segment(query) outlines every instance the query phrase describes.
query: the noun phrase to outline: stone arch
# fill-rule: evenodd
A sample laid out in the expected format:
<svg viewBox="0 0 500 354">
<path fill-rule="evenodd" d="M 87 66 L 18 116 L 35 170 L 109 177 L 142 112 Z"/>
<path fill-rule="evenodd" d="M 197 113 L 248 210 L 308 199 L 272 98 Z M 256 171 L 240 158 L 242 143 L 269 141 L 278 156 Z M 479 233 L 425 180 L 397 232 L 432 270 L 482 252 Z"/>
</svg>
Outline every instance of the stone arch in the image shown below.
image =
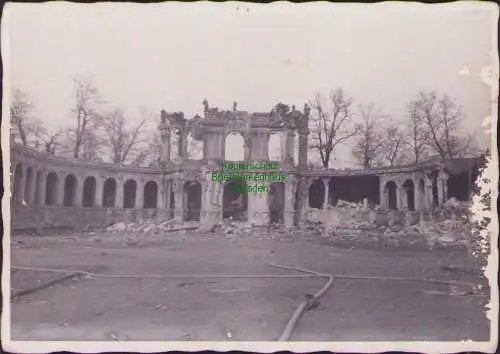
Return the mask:
<svg viewBox="0 0 500 354">
<path fill-rule="evenodd" d="M 199 221 L 200 220 L 202 201 L 201 203 L 202 195 L 202 189 L 201 184 L 197 181 L 186 181 L 183 187 L 184 191 L 185 201 L 186 208 L 184 218 L 185 221 L 195 220 Z"/>
<path fill-rule="evenodd" d="M 68 174 L 65 178 L 64 183 L 64 194 L 63 205 L 66 206 L 75 206 L 76 204 L 77 186 L 77 181 L 76 177 L 72 174 Z"/>
<path fill-rule="evenodd" d="M 426 207 L 426 198 L 425 183 L 424 179 L 420 179 L 418 183 L 419 202 L 419 204 L 417 207 L 420 209 L 425 209 Z"/>
<path fill-rule="evenodd" d="M 268 154 L 269 160 L 274 161 L 281 161 L 282 157 L 282 137 L 280 133 L 278 132 L 273 132 L 269 135 L 268 146 Z"/>
<path fill-rule="evenodd" d="M 124 208 L 135 208 L 136 195 L 137 191 L 137 184 L 134 179 L 129 179 L 124 183 L 123 188 L 123 204 Z"/>
<path fill-rule="evenodd" d="M 35 185 L 35 203 L 40 205 L 45 203 L 44 202 L 43 191 L 45 190 L 45 186 L 43 184 L 43 174 L 42 170 L 39 169 L 36 174 Z"/>
<path fill-rule="evenodd" d="M 55 172 L 49 172 L 46 178 L 45 191 L 45 204 L 48 205 L 54 205 L 57 203 L 59 178 Z"/>
<path fill-rule="evenodd" d="M 285 193 L 285 187 L 283 182 L 272 182 L 269 186 L 268 198 L 269 214 L 269 223 L 284 223 L 284 215 Z"/>
<path fill-rule="evenodd" d="M 14 173 L 13 195 L 13 199 L 16 201 L 22 201 L 23 197 L 24 187 L 23 183 L 24 171 L 22 163 L 18 163 L 15 168 Z"/>
<path fill-rule="evenodd" d="M 27 203 L 32 204 L 34 201 L 35 183 L 35 179 L 34 168 L 30 166 L 30 167 L 27 168 L 26 173 L 26 177 L 24 189 L 24 199 Z"/>
<path fill-rule="evenodd" d="M 309 199 L 308 197 L 309 203 L 309 207 L 312 208 L 320 209 L 323 207 L 323 203 L 325 194 L 325 187 L 323 183 L 320 179 L 315 179 L 309 187 Z"/>
<path fill-rule="evenodd" d="M 247 220 L 248 202 L 248 197 L 247 186 L 246 182 L 242 178 L 237 180 L 231 180 L 225 183 L 223 191 L 223 219 L 230 218 L 237 220 L 245 221 Z"/>
<path fill-rule="evenodd" d="M 384 188 L 385 204 L 389 209 L 396 210 L 398 209 L 397 196 L 397 186 L 395 182 L 394 181 L 390 181 L 388 182 L 387 182 Z"/>
<path fill-rule="evenodd" d="M 237 132 L 232 132 L 227 134 L 225 138 L 225 145 L 224 149 L 225 153 L 224 159 L 227 161 L 245 161 L 245 140 L 242 134 Z"/>
<path fill-rule="evenodd" d="M 88 176 L 84 181 L 83 186 L 83 199 L 82 206 L 85 207 L 92 207 L 95 205 L 96 191 L 96 178 L 92 176 Z"/>
<path fill-rule="evenodd" d="M 156 182 L 152 181 L 149 181 L 145 184 L 144 189 L 144 208 L 147 209 L 153 209 L 157 208 L 158 190 L 158 186 Z"/>
<path fill-rule="evenodd" d="M 104 207 L 115 207 L 116 203 L 116 197 L 117 183 L 115 179 L 111 177 L 106 179 L 103 186 L 102 205 Z"/>
<path fill-rule="evenodd" d="M 415 188 L 413 180 L 409 179 L 408 179 L 404 181 L 403 185 L 403 189 L 405 192 L 405 201 L 406 201 L 405 205 L 408 210 L 413 211 L 415 210 Z"/>
</svg>

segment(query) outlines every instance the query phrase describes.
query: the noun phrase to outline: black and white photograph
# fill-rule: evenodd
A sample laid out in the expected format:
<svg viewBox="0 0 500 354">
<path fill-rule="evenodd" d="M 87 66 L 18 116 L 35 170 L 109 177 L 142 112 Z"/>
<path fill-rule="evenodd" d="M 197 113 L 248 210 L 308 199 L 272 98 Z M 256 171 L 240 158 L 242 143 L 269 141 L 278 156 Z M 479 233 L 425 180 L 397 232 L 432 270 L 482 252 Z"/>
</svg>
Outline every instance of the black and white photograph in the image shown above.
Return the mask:
<svg viewBox="0 0 500 354">
<path fill-rule="evenodd" d="M 438 4 L 410 2 L 356 3 L 256 3 L 203 1 L 188 3 L 6 3 L 1 19 L 3 82 L 1 140 L 4 189 L 2 201 L 3 239 L 1 336 L 4 350 L 18 353 L 195 350 L 382 352 L 395 350 L 419 352 L 495 351 L 498 343 L 498 175 L 497 122 L 499 69 L 497 40 L 499 9 L 494 2 L 461 1 Z"/>
</svg>

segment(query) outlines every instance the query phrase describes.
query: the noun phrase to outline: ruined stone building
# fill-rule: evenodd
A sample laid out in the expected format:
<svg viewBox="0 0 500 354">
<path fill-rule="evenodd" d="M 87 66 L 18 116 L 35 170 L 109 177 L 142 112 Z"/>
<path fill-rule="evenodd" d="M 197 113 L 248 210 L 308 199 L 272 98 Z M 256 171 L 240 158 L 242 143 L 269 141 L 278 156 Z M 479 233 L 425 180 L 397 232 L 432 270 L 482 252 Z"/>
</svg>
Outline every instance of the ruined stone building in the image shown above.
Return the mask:
<svg viewBox="0 0 500 354">
<path fill-rule="evenodd" d="M 442 204 L 451 196 L 461 200 L 469 199 L 472 185 L 477 176 L 478 159 L 462 159 L 450 161 L 429 160 L 416 164 L 395 167 L 353 170 L 307 169 L 307 145 L 309 109 L 306 105 L 302 111 L 279 104 L 269 113 L 253 113 L 237 110 L 236 103 L 230 112 L 210 107 L 205 99 L 203 116 L 186 119 L 182 113 L 168 113 L 162 110 L 159 127 L 161 134 L 160 166 L 156 168 L 135 167 L 60 158 L 17 145 L 11 147 L 13 229 L 27 227 L 96 225 L 105 225 L 119 221 L 134 221 L 140 219 L 166 220 L 173 217 L 185 220 L 199 220 L 203 222 L 216 222 L 229 217 L 249 220 L 256 224 L 265 224 L 271 221 L 291 225 L 301 219 L 308 208 L 325 209 L 341 200 L 384 206 L 388 210 L 398 210 L 419 217 L 422 213 Z M 279 134 L 281 138 L 281 153 L 280 170 L 289 176 L 284 182 L 271 182 L 267 193 L 246 193 L 231 187 L 235 183 L 246 183 L 240 180 L 223 182 L 212 181 L 210 173 L 219 169 L 228 149 L 240 148 L 226 144 L 227 137 L 235 134 L 239 135 L 243 144 L 245 161 L 269 161 L 269 141 L 271 134 Z M 187 153 L 188 136 L 203 142 L 203 159 L 191 160 Z M 304 204 L 300 206 L 298 194 L 301 189 L 305 191 Z M 299 144 L 299 159 L 295 162 L 294 153 L 295 145 Z M 177 149 L 179 159 L 171 160 L 172 148 Z M 176 147 L 171 143 L 173 134 L 177 134 Z"/>
</svg>

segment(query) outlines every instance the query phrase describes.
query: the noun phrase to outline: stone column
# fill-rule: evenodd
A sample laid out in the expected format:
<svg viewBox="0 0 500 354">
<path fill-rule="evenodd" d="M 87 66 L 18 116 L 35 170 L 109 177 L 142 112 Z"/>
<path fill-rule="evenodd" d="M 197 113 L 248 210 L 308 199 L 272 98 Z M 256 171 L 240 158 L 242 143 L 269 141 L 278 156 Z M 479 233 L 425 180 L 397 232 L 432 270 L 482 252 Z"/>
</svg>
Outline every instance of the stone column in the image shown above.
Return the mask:
<svg viewBox="0 0 500 354">
<path fill-rule="evenodd" d="M 445 188 L 446 180 L 440 174 L 437 179 L 438 197 L 438 205 L 442 205 L 445 203 L 446 199 L 446 194 Z"/>
<path fill-rule="evenodd" d="M 310 178 L 306 178 L 305 189 L 304 194 L 305 192 L 304 200 L 305 206 L 304 206 L 306 211 L 309 210 L 310 206 L 309 201 L 310 195 L 310 188 L 314 181 L 314 179 Z"/>
<path fill-rule="evenodd" d="M 188 190 L 185 189 L 184 186 L 186 182 L 183 183 L 182 194 L 182 200 L 183 210 L 182 217 L 184 221 L 185 219 L 186 221 L 189 208 L 188 210 Z"/>
<path fill-rule="evenodd" d="M 186 138 L 185 133 L 183 129 L 180 129 L 178 135 L 178 154 L 179 158 L 184 158 L 185 156 L 185 148 L 186 144 L 185 143 Z"/>
<path fill-rule="evenodd" d="M 171 130 L 165 126 L 160 126 L 161 132 L 161 140 L 162 142 L 160 150 L 160 162 L 164 164 L 166 164 L 169 160 L 170 162 L 171 148 Z"/>
<path fill-rule="evenodd" d="M 286 156 L 285 163 L 290 167 L 294 165 L 294 153 L 295 137 L 295 133 L 292 131 L 288 131 L 287 133 L 286 148 Z"/>
<path fill-rule="evenodd" d="M 289 177 L 287 181 L 283 183 L 285 188 L 284 195 L 284 225 L 288 227 L 293 226 L 294 220 L 294 209 L 295 185 L 296 183 L 295 178 Z"/>
<path fill-rule="evenodd" d="M 379 178 L 379 196 L 380 204 L 383 208 L 387 208 L 388 206 L 387 197 L 386 193 L 385 188 L 386 181 L 381 178 Z"/>
<path fill-rule="evenodd" d="M 213 223 L 218 222 L 221 214 L 222 210 L 218 202 L 217 192 L 217 188 L 220 188 L 221 184 L 212 181 L 208 181 L 206 191 L 206 198 L 205 202 L 206 208 L 206 220 Z"/>
<path fill-rule="evenodd" d="M 47 176 L 46 171 L 42 171 L 39 186 L 37 186 L 37 201 L 39 205 L 45 205 L 46 197 L 46 180 Z"/>
<path fill-rule="evenodd" d="M 16 183 L 15 184 L 17 188 L 18 189 L 14 191 L 15 195 L 15 200 L 21 202 L 25 200 L 25 195 L 26 175 L 26 171 L 28 171 L 21 166 L 21 172 L 20 176 L 16 174 L 15 174 L 14 178 Z"/>
<path fill-rule="evenodd" d="M 329 186 L 330 178 L 323 178 L 321 179 L 325 188 L 324 199 L 322 209 L 326 210 L 329 204 Z"/>
<path fill-rule="evenodd" d="M 424 186 L 425 190 L 424 194 L 425 204 L 425 209 L 431 209 L 433 205 L 432 200 L 433 202 L 433 183 L 432 179 L 426 176 L 424 180 Z"/>
<path fill-rule="evenodd" d="M 144 184 L 145 184 L 143 180 L 139 180 L 135 182 L 137 183 L 136 187 L 135 206 L 136 209 L 143 209 L 144 207 Z"/>
<path fill-rule="evenodd" d="M 179 179 L 174 179 L 172 187 L 174 192 L 175 208 L 174 213 L 174 217 L 182 220 L 184 213 L 184 203 L 183 188 L 182 181 Z"/>
<path fill-rule="evenodd" d="M 256 157 L 255 160 L 264 160 L 268 158 L 268 146 L 266 142 L 266 133 L 264 132 L 259 132 L 256 137 L 259 145 L 259 149 L 256 149 L 258 152 Z"/>
<path fill-rule="evenodd" d="M 165 198 L 165 205 L 166 209 L 170 212 L 168 212 L 169 217 L 171 217 L 171 211 L 172 213 L 171 206 L 171 198 L 172 184 L 172 180 L 170 179 L 166 179 L 166 183 Z"/>
<path fill-rule="evenodd" d="M 200 222 L 203 223 L 207 222 L 209 219 L 207 218 L 208 212 L 208 204 L 207 202 L 209 199 L 210 186 L 208 181 L 204 180 L 203 181 L 199 181 L 201 185 L 201 203 L 200 218 Z"/>
<path fill-rule="evenodd" d="M 248 194 L 248 216 L 247 220 L 257 225 L 264 225 L 268 223 L 269 217 L 268 192 L 252 192 Z M 269 182 L 265 181 L 258 184 L 269 186 Z"/>
<path fill-rule="evenodd" d="M 446 171 L 441 171 L 438 176 L 438 187 L 439 205 L 443 204 L 447 201 L 448 197 L 448 190 L 447 181 L 449 177 L 448 173 L 444 172 Z"/>
<path fill-rule="evenodd" d="M 116 178 L 116 184 L 115 203 L 115 208 L 122 209 L 123 209 L 124 205 L 124 183 L 123 178 L 119 177 L 120 178 Z"/>
<path fill-rule="evenodd" d="M 218 159 L 223 160 L 225 159 L 225 148 L 226 150 L 225 142 L 226 136 L 224 132 L 219 132 L 221 133 L 215 133 L 215 135 L 217 143 L 218 150 L 217 157 Z"/>
<path fill-rule="evenodd" d="M 162 175 L 160 182 L 158 185 L 157 192 L 157 209 L 165 209 L 166 207 L 166 180 L 165 176 Z"/>
<path fill-rule="evenodd" d="M 404 198 L 404 190 L 402 185 L 400 182 L 396 182 L 396 192 L 397 208 L 398 210 L 402 210 L 405 206 L 403 198 Z"/>
<path fill-rule="evenodd" d="M 64 203 L 65 180 L 63 177 L 63 176 L 58 175 L 58 182 L 59 182 L 56 187 L 56 192 L 55 205 L 62 206 Z"/>
<path fill-rule="evenodd" d="M 182 145 L 182 147 L 183 155 L 181 155 L 185 158 L 189 158 L 188 149 L 188 135 L 187 131 L 183 130 L 182 135 L 183 133 Z"/>
<path fill-rule="evenodd" d="M 417 180 L 412 180 L 413 184 L 413 203 L 415 206 L 415 211 L 420 210 L 421 208 L 421 201 L 422 199 L 420 195 L 420 186 L 418 182 L 418 178 Z"/>
<path fill-rule="evenodd" d="M 33 177 L 28 185 L 28 191 L 26 197 L 26 202 L 30 204 L 34 204 L 35 203 L 36 193 L 36 171 L 33 176 Z"/>
<path fill-rule="evenodd" d="M 287 160 L 287 140 L 288 134 L 287 130 L 285 130 L 281 132 L 280 137 L 280 159 L 279 163 L 284 166 Z"/>
<path fill-rule="evenodd" d="M 74 203 L 75 207 L 82 207 L 83 203 L 83 181 L 84 179 L 77 176 L 76 178 L 75 197 Z"/>
<path fill-rule="evenodd" d="M 104 178 L 101 176 L 97 176 L 96 179 L 96 184 L 94 200 L 94 206 L 98 207 L 102 207 L 103 192 L 104 186 Z"/>
<path fill-rule="evenodd" d="M 262 149 L 263 149 L 262 154 L 263 159 L 268 160 L 270 159 L 269 152 L 269 144 L 270 136 L 269 132 L 265 132 L 260 135 L 260 142 Z"/>
</svg>

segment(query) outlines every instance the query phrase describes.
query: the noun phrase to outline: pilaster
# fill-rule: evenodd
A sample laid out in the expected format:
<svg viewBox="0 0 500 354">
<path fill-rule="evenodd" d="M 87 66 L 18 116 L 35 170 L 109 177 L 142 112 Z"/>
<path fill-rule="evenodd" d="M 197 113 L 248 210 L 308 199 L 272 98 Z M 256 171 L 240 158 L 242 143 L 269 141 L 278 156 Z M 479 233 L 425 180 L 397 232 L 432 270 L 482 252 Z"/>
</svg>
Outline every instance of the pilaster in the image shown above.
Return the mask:
<svg viewBox="0 0 500 354">
<path fill-rule="evenodd" d="M 329 204 L 329 186 L 330 178 L 323 178 L 321 179 L 324 186 L 325 191 L 324 196 L 323 204 L 322 209 L 326 210 Z"/>
<path fill-rule="evenodd" d="M 47 172 L 42 170 L 41 177 L 39 182 L 39 186 L 37 186 L 37 204 L 41 205 L 45 205 L 46 201 L 46 186 Z"/>
<path fill-rule="evenodd" d="M 174 212 L 174 217 L 180 219 L 182 219 L 184 214 L 184 201 L 182 181 L 180 178 L 177 178 L 172 180 L 172 186 L 174 194 L 175 207 Z"/>
<path fill-rule="evenodd" d="M 95 181 L 96 179 L 96 184 L 94 200 L 94 205 L 97 207 L 102 207 L 103 198 L 104 178 L 105 177 L 100 176 L 96 176 Z"/>
<path fill-rule="evenodd" d="M 116 184 L 115 203 L 115 208 L 122 209 L 124 206 L 124 182 L 123 178 L 120 176 L 116 178 Z"/>
<path fill-rule="evenodd" d="M 144 207 L 144 188 L 145 182 L 142 180 L 138 180 L 135 182 L 137 183 L 136 188 L 135 209 L 143 209 Z"/>
<path fill-rule="evenodd" d="M 401 182 L 397 181 L 399 182 L 396 182 L 396 190 L 397 208 L 399 210 L 401 210 L 405 208 L 404 197 L 404 190 Z"/>
<path fill-rule="evenodd" d="M 286 182 L 284 182 L 285 191 L 284 192 L 284 224 L 288 227 L 293 226 L 294 220 L 294 202 L 296 183 L 295 178 L 289 177 Z"/>
<path fill-rule="evenodd" d="M 25 169 L 21 164 L 21 172 L 20 174 L 16 174 L 14 177 L 15 181 L 17 178 L 19 182 L 15 183 L 17 190 L 14 191 L 15 195 L 14 194 L 15 200 L 16 200 L 20 202 L 24 201 L 25 197 L 26 174 L 27 169 Z"/>
<path fill-rule="evenodd" d="M 58 182 L 56 186 L 55 205 L 62 206 L 64 203 L 65 182 L 65 179 L 63 175 L 58 175 Z"/>
<path fill-rule="evenodd" d="M 27 192 L 25 191 L 26 202 L 30 204 L 34 204 L 35 203 L 36 193 L 36 175 L 33 174 L 31 180 L 30 178 L 28 185 L 25 187 L 27 188 Z"/>
</svg>

